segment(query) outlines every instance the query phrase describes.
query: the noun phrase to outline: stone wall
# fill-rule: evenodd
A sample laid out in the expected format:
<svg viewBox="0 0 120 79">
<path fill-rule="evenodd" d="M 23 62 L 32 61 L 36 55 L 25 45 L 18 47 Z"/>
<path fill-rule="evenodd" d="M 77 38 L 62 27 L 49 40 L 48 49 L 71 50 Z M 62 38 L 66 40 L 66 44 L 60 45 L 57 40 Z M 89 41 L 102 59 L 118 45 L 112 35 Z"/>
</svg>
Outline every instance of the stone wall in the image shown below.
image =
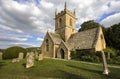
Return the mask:
<svg viewBox="0 0 120 79">
<path fill-rule="evenodd" d="M 54 44 L 52 40 L 48 34 L 47 32 L 45 39 L 44 37 L 44 39 L 43 43 L 41 47 L 43 56 L 46 57 L 53 57 L 54 53 Z M 49 51 L 46 50 L 46 39 L 48 39 L 49 43 L 48 41 L 49 45 Z"/>
<path fill-rule="evenodd" d="M 63 43 L 61 43 L 59 48 L 57 52 L 57 58 L 61 58 L 59 59 L 63 58 L 61 56 L 61 50 L 65 51 L 64 52 L 64 59 L 65 59 L 69 60 L 70 58 L 70 53 Z"/>
<path fill-rule="evenodd" d="M 55 32 L 59 34 L 60 34 L 60 35 L 64 41 L 67 41 L 71 35 L 72 34 L 76 32 L 76 20 L 75 15 L 70 12 L 67 10 L 63 11 L 63 12 L 58 14 L 57 16 L 56 14 L 55 23 Z M 61 24 L 60 22 L 61 19 Z M 58 16 L 59 14 L 59 18 Z M 71 22 L 71 26 L 70 24 Z M 70 20 L 71 20 L 71 21 L 70 22 Z"/>
<path fill-rule="evenodd" d="M 98 39 L 95 47 L 95 51 L 101 51 L 106 48 L 106 45 L 104 37 L 101 26 L 99 29 L 100 29 L 99 32 Z"/>
</svg>

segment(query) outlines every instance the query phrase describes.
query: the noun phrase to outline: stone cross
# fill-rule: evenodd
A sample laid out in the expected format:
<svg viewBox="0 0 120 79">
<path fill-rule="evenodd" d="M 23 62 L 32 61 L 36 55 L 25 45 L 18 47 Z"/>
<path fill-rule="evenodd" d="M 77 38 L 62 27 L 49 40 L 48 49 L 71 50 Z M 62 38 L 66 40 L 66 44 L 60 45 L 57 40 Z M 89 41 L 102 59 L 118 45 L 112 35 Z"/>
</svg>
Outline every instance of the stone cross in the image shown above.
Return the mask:
<svg viewBox="0 0 120 79">
<path fill-rule="evenodd" d="M 30 67 L 34 66 L 34 53 L 30 53 L 27 55 L 27 59 L 26 68 L 30 68 Z"/>
<path fill-rule="evenodd" d="M 106 59 L 104 52 L 105 51 L 100 51 L 102 52 L 102 56 L 103 66 L 103 74 L 108 75 L 109 73 L 109 72 Z"/>
<path fill-rule="evenodd" d="M 18 59 L 21 59 L 19 60 L 23 59 L 24 53 L 20 52 L 22 53 L 19 53 Z"/>
<path fill-rule="evenodd" d="M 39 62 L 41 60 L 43 60 L 43 55 L 41 54 L 39 54 L 38 58 Z"/>
</svg>

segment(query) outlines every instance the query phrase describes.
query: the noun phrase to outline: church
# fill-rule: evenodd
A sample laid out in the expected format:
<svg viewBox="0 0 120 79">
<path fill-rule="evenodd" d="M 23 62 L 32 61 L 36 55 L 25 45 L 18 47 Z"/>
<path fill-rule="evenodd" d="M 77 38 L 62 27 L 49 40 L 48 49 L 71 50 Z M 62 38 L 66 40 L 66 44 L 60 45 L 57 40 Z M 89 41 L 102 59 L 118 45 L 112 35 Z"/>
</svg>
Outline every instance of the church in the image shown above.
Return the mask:
<svg viewBox="0 0 120 79">
<path fill-rule="evenodd" d="M 74 12 L 70 12 L 67 8 L 65 2 L 64 10 L 58 13 L 57 12 L 56 10 L 55 13 L 55 31 L 54 33 L 48 32 L 46 33 L 45 37 L 41 46 L 43 57 L 49 57 L 54 58 L 67 59 L 67 60 L 71 59 L 70 56 L 71 50 L 78 50 L 76 49 L 83 50 L 88 50 L 97 51 L 101 51 L 106 48 L 106 45 L 104 37 L 101 26 L 100 26 L 96 28 L 91 29 L 79 32 L 76 32 L 76 19 L 75 10 Z"/>
</svg>

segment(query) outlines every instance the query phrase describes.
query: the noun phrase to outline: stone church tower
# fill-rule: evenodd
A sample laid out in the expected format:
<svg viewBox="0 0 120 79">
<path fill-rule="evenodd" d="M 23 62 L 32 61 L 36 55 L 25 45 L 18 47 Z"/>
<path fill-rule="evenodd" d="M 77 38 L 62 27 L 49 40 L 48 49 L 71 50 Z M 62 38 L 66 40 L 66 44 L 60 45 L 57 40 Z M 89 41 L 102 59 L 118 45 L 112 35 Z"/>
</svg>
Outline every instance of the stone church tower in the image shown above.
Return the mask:
<svg viewBox="0 0 120 79">
<path fill-rule="evenodd" d="M 76 32 L 76 21 L 75 10 L 74 12 L 70 12 L 67 8 L 65 2 L 64 10 L 58 13 L 57 12 L 56 10 L 55 13 L 55 31 L 54 33 L 50 32 L 47 32 L 44 39 L 42 44 L 41 47 L 42 51 L 41 52 L 44 58 L 45 57 L 58 58 L 65 59 L 69 59 L 67 60 L 71 59 L 70 57 L 71 51 L 83 50 L 100 51 L 101 51 L 106 48 L 106 45 L 104 37 L 102 30 L 101 25 L 98 25 L 98 27 L 94 28 L 79 32 Z"/>
<path fill-rule="evenodd" d="M 66 4 L 65 2 L 64 10 L 59 13 L 58 14 L 56 10 L 55 13 L 55 33 L 61 34 L 60 35 L 64 42 L 65 41 L 66 42 L 69 38 L 71 35 L 71 34 L 76 33 L 76 24 L 75 11 L 73 13 L 68 10 L 66 6 Z"/>
</svg>

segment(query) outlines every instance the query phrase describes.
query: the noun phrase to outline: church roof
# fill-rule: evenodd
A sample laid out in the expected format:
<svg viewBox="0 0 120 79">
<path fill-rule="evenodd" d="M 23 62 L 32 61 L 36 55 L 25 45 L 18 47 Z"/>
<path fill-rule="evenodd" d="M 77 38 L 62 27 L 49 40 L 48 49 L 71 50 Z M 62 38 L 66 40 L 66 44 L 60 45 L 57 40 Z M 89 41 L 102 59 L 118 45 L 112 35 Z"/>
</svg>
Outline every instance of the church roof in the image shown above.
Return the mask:
<svg viewBox="0 0 120 79">
<path fill-rule="evenodd" d="M 94 28 L 92 29 L 91 29 L 79 32 L 72 35 L 71 36 L 68 41 L 67 44 L 67 45 L 69 49 L 69 50 L 74 49 L 91 49 L 95 47 L 96 41 L 98 38 L 99 29 L 98 31 L 99 28 Z"/>
<path fill-rule="evenodd" d="M 70 50 L 75 49 L 90 49 L 95 48 L 96 40 L 97 42 L 99 32 L 99 28 L 97 28 L 99 27 L 95 28 L 83 31 L 72 34 L 67 42 L 64 42 L 65 46 Z M 62 40 L 61 36 L 59 34 L 55 33 L 48 32 L 48 33 L 55 44 L 60 44 Z"/>
<path fill-rule="evenodd" d="M 61 38 L 59 34 L 55 33 L 48 32 L 48 33 L 55 44 L 60 44 L 62 39 Z"/>
</svg>

